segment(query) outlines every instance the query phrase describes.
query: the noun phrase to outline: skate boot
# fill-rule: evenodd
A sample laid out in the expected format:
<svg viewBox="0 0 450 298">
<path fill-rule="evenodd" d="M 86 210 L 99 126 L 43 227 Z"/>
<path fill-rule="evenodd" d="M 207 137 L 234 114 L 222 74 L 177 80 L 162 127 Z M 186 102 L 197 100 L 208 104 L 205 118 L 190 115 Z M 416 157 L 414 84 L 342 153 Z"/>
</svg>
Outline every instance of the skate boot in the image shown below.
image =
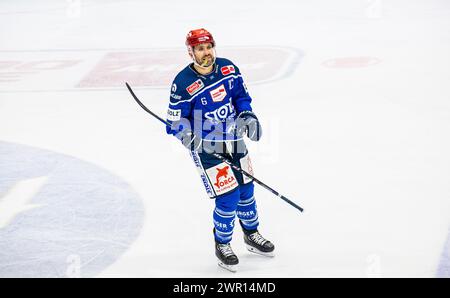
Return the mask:
<svg viewBox="0 0 450 298">
<path fill-rule="evenodd" d="M 250 252 L 253 252 L 261 255 L 270 257 L 274 257 L 274 252 L 275 246 L 268 240 L 263 237 L 258 231 L 259 230 L 247 230 L 243 228 L 244 236 L 244 240 L 246 244 L 247 248 Z"/>
<path fill-rule="evenodd" d="M 237 265 L 239 261 L 237 257 L 234 253 L 231 248 L 230 243 L 224 244 L 223 244 L 216 242 L 215 245 L 215 253 L 219 261 L 218 265 L 223 268 L 228 270 L 232 272 L 236 272 L 237 270 Z"/>
</svg>

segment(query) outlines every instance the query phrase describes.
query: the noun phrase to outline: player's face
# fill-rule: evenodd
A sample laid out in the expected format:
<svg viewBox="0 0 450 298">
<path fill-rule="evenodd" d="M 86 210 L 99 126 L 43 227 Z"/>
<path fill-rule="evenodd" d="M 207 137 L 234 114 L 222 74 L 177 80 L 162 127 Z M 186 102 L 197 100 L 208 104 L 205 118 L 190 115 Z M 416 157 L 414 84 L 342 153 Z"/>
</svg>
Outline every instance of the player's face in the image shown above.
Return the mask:
<svg viewBox="0 0 450 298">
<path fill-rule="evenodd" d="M 194 57 L 197 63 L 204 67 L 208 67 L 212 65 L 214 62 L 214 55 L 215 55 L 213 47 L 211 43 L 204 43 L 202 44 L 196 45 L 193 50 Z"/>
</svg>

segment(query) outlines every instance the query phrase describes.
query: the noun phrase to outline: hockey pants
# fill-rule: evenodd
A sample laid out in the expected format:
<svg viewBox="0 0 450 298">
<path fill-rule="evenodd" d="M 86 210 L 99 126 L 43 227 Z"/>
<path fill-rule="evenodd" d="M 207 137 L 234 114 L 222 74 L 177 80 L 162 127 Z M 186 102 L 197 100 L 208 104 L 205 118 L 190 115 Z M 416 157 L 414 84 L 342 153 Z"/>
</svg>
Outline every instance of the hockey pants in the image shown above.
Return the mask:
<svg viewBox="0 0 450 298">
<path fill-rule="evenodd" d="M 231 241 L 235 222 L 235 217 L 237 216 L 243 228 L 247 230 L 256 230 L 259 224 L 256 204 L 254 196 L 254 185 L 251 179 L 242 174 L 212 155 L 202 152 L 193 152 L 191 154 L 206 190 L 210 198 L 215 199 L 215 206 L 213 214 L 214 232 L 215 240 L 220 243 L 227 243 Z M 253 175 L 251 164 L 247 150 L 242 140 L 230 142 L 227 147 L 224 142 L 224 149 L 220 154 L 248 173 Z"/>
</svg>

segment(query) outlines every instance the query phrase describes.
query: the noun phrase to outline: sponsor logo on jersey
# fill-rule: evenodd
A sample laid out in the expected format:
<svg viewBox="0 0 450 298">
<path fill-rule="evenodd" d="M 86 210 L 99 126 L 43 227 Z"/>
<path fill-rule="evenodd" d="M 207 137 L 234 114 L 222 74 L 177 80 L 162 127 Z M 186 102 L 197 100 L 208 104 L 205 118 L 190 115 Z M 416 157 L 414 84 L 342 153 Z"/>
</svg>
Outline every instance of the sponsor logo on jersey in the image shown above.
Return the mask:
<svg viewBox="0 0 450 298">
<path fill-rule="evenodd" d="M 192 156 L 194 163 L 196 167 L 201 168 L 201 166 L 199 158 L 197 155 L 198 154 L 192 154 Z"/>
<path fill-rule="evenodd" d="M 221 67 L 221 71 L 223 75 L 228 75 L 232 73 L 235 73 L 235 67 L 232 65 L 227 65 L 229 66 L 225 66 Z"/>
<path fill-rule="evenodd" d="M 169 108 L 167 114 L 167 119 L 170 121 L 179 121 L 181 118 L 181 109 L 174 110 L 174 109 Z"/>
<path fill-rule="evenodd" d="M 247 219 L 254 218 L 256 215 L 254 211 L 252 210 L 250 211 L 237 211 L 236 214 L 237 216 L 238 214 L 239 218 L 243 218 Z"/>
<path fill-rule="evenodd" d="M 218 102 L 223 101 L 227 94 L 226 90 L 223 84 L 220 85 L 220 86 L 216 88 L 211 91 L 210 90 L 210 94 L 212 98 L 213 102 Z"/>
<path fill-rule="evenodd" d="M 204 87 L 204 85 L 201 79 L 199 79 L 186 88 L 187 92 L 192 96 L 193 95 Z"/>
<path fill-rule="evenodd" d="M 249 153 L 242 158 L 240 160 L 241 168 L 248 173 L 253 176 L 254 174 L 252 165 Z M 253 180 L 245 175 L 243 175 L 243 183 L 246 184 L 252 181 Z"/>
<path fill-rule="evenodd" d="M 174 93 L 171 93 L 170 97 L 176 100 L 180 100 L 181 99 L 181 95 L 178 95 Z"/>
<path fill-rule="evenodd" d="M 213 221 L 216 228 L 219 228 L 223 230 L 227 230 L 227 225 L 226 223 L 222 223 L 214 219 Z"/>
<path fill-rule="evenodd" d="M 173 82 L 172 89 L 171 88 L 172 92 L 176 92 L 177 88 L 177 85 L 174 83 Z"/>
<path fill-rule="evenodd" d="M 217 195 L 220 195 L 228 192 L 236 188 L 238 184 L 237 180 L 233 172 L 229 166 L 225 162 L 218 165 L 207 170 L 207 173 L 213 182 L 213 186 L 215 191 Z"/>
<path fill-rule="evenodd" d="M 201 178 L 204 185 L 206 191 L 209 197 L 213 197 L 214 195 L 209 183 L 207 176 L 205 174 L 201 174 Z"/>
<path fill-rule="evenodd" d="M 206 119 L 218 122 L 222 122 L 234 113 L 234 108 L 231 102 L 230 100 L 230 102 L 224 105 L 213 111 L 205 113 L 205 117 Z"/>
<path fill-rule="evenodd" d="M 196 166 L 199 172 L 204 186 L 207 193 L 210 198 L 213 198 L 215 195 L 213 191 L 207 176 L 206 177 L 206 173 L 203 170 L 200 159 L 198 155 L 198 153 L 194 153 L 191 155 Z"/>
</svg>

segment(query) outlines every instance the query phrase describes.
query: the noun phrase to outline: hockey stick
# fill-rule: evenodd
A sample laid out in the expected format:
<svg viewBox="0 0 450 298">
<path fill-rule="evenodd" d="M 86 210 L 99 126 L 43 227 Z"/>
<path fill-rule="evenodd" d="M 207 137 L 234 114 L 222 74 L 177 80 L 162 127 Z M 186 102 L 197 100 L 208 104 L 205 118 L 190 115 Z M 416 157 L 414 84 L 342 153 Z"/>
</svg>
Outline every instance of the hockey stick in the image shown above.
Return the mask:
<svg viewBox="0 0 450 298">
<path fill-rule="evenodd" d="M 256 178 L 228 160 L 224 157 L 214 152 L 209 154 L 211 154 L 217 158 L 231 166 L 232 168 L 251 179 L 283 200 L 301 212 L 303 212 L 304 209 L 299 206 L 261 181 Z M 163 123 L 167 126 L 171 127 L 171 124 L 166 121 L 148 109 L 137 97 L 128 83 L 125 83 L 129 91 L 135 100 L 146 112 L 150 114 Z"/>
</svg>

